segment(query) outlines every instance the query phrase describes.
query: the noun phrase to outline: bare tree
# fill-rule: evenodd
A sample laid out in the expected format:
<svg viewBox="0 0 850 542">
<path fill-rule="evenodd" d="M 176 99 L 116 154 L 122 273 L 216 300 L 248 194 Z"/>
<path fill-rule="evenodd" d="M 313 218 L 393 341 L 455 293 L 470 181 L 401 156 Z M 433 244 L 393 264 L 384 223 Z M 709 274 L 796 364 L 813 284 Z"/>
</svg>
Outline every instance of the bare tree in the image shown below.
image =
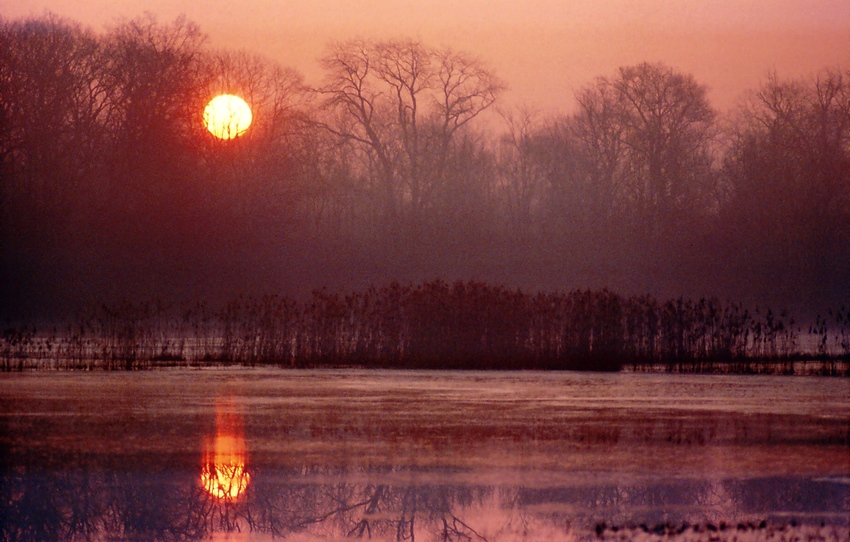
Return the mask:
<svg viewBox="0 0 850 542">
<path fill-rule="evenodd" d="M 512 228 L 516 231 L 526 231 L 532 226 L 536 209 L 540 204 L 543 196 L 544 182 L 548 160 L 541 156 L 538 148 L 542 130 L 534 113 L 526 109 L 515 111 L 508 111 L 501 114 L 507 128 L 499 143 L 499 185 L 504 194 L 504 207 Z M 564 157 L 560 156 L 555 160 L 560 162 Z"/>
<path fill-rule="evenodd" d="M 608 80 L 602 78 L 576 93 L 576 99 L 579 109 L 568 124 L 569 135 L 575 142 L 579 164 L 578 174 L 579 193 L 585 195 L 582 200 L 591 215 L 589 219 L 597 223 L 607 221 L 617 207 L 623 204 L 625 173 L 628 169 L 625 136 L 628 127 L 623 121 L 627 116 L 625 105 Z"/>
<path fill-rule="evenodd" d="M 176 156 L 181 152 L 194 147 L 194 141 L 203 128 L 198 121 L 207 97 L 202 93 L 203 83 L 211 75 L 204 71 L 202 48 L 205 38 L 198 26 L 181 17 L 170 24 L 160 24 L 153 15 L 147 14 L 139 18 L 124 22 L 112 28 L 104 38 L 104 81 L 109 93 L 111 131 L 115 138 L 114 142 L 117 164 L 144 175 L 153 168 L 169 168 L 180 164 Z M 142 189 L 150 184 L 142 182 Z M 191 168 L 195 164 L 185 164 Z"/>
<path fill-rule="evenodd" d="M 715 133 L 715 113 L 708 101 L 706 87 L 697 83 L 692 76 L 679 73 L 663 64 L 644 64 L 621 68 L 616 78 L 602 77 L 577 92 L 578 112 L 569 119 L 569 137 L 573 139 L 579 162 L 577 183 L 586 205 L 597 219 L 606 219 L 615 211 L 633 216 L 653 235 L 666 223 L 691 215 L 704 213 L 713 207 L 712 141 Z"/>
<path fill-rule="evenodd" d="M 401 152 L 396 168 L 405 187 L 405 197 L 413 214 L 421 212 L 423 197 L 425 167 L 422 149 L 426 135 L 422 133 L 423 112 L 427 104 L 421 103 L 423 94 L 428 91 L 433 76 L 432 69 L 432 52 L 419 43 L 412 41 L 391 41 L 375 44 L 377 78 L 389 87 L 390 102 L 395 110 L 394 121 L 400 142 Z"/>
<path fill-rule="evenodd" d="M 472 137 L 460 137 L 468 128 L 471 122 L 493 105 L 505 87 L 502 81 L 477 59 L 465 53 L 445 49 L 436 52 L 438 63 L 434 95 L 436 104 L 433 124 L 432 147 L 433 164 L 431 168 L 434 180 L 430 185 L 442 193 L 441 203 L 450 202 L 455 193 L 465 191 L 462 186 L 471 175 L 452 175 L 452 166 L 457 164 L 457 160 L 453 160 L 453 145 L 464 140 L 466 152 L 472 151 L 469 144 L 476 139 Z M 479 145 L 476 155 L 485 162 L 480 163 L 486 169 L 487 155 Z M 479 192 L 477 198 L 484 195 Z"/>
<path fill-rule="evenodd" d="M 313 151 L 303 144 L 308 130 L 306 120 L 306 89 L 301 75 L 294 70 L 285 68 L 260 56 L 244 52 L 218 51 L 204 56 L 205 73 L 211 76 L 202 90 L 207 99 L 222 94 L 235 94 L 245 99 L 251 108 L 253 120 L 250 129 L 236 141 L 223 141 L 204 132 L 198 139 L 204 150 L 201 171 L 207 187 L 231 202 L 244 202 L 243 214 L 264 215 L 266 219 L 282 222 L 293 215 L 292 205 L 304 196 L 308 181 L 304 177 L 307 162 L 316 158 Z M 202 122 L 196 113 L 195 126 L 202 131 Z"/>
<path fill-rule="evenodd" d="M 391 124 L 388 118 L 390 114 L 387 98 L 376 85 L 374 45 L 363 40 L 334 44 L 321 62 L 327 73 L 325 85 L 317 91 L 325 98 L 321 105 L 328 113 L 328 119 L 322 123 L 333 134 L 355 146 L 362 154 L 364 173 L 367 178 L 376 184 L 381 195 L 384 217 L 392 222 L 397 220 L 399 195 L 397 186 L 393 146 L 388 129 Z"/>
<path fill-rule="evenodd" d="M 762 273 L 761 281 L 786 292 L 790 298 L 811 297 L 805 301 L 824 302 L 846 286 L 850 257 L 850 146 L 850 85 L 845 77 L 836 72 L 826 71 L 812 79 L 782 81 L 774 74 L 741 106 L 732 124 L 732 141 L 724 163 L 724 181 L 729 193 L 722 209 L 727 231 L 727 243 L 740 254 L 747 254 L 746 267 Z"/>
<path fill-rule="evenodd" d="M 760 215 L 765 213 L 778 214 L 806 213 L 810 225 L 827 221 L 838 224 L 840 215 L 847 213 L 850 188 L 850 86 L 839 73 L 825 72 L 812 81 L 781 81 L 773 74 L 738 112 L 732 146 L 726 160 L 726 172 L 737 205 L 743 205 Z"/>
<path fill-rule="evenodd" d="M 630 152 L 631 169 L 635 174 L 628 186 L 630 199 L 656 221 L 672 214 L 699 212 L 707 206 L 706 198 L 711 194 L 711 187 L 706 184 L 710 179 L 711 156 L 709 143 L 713 134 L 715 114 L 707 99 L 707 88 L 697 83 L 692 76 L 681 74 L 661 64 L 641 64 L 635 67 L 621 68 L 619 76 L 612 84 L 624 106 L 627 131 L 625 140 Z"/>
<path fill-rule="evenodd" d="M 446 191 L 448 166 L 458 133 L 483 111 L 492 105 L 502 84 L 478 61 L 460 53 L 432 48 L 411 40 L 375 42 L 360 40 L 335 44 L 321 61 L 327 72 L 325 85 L 318 90 L 326 116 L 321 123 L 334 135 L 354 145 L 360 152 L 363 175 L 380 191 L 384 217 L 392 229 L 401 226 L 400 217 L 408 218 L 418 225 L 426 210 L 436 204 L 438 191 Z"/>
<path fill-rule="evenodd" d="M 13 200 L 26 206 L 28 212 L 39 214 L 35 219 L 42 220 L 56 214 L 57 207 L 66 206 L 78 195 L 82 179 L 93 172 L 99 139 L 104 134 L 99 124 L 104 101 L 104 90 L 99 81 L 98 44 L 93 34 L 78 25 L 51 15 L 42 18 L 1 24 L 0 36 L 0 89 L 3 97 L 0 101 L 0 160 L 9 171 L 3 182 L 2 200 L 7 203 Z"/>
</svg>

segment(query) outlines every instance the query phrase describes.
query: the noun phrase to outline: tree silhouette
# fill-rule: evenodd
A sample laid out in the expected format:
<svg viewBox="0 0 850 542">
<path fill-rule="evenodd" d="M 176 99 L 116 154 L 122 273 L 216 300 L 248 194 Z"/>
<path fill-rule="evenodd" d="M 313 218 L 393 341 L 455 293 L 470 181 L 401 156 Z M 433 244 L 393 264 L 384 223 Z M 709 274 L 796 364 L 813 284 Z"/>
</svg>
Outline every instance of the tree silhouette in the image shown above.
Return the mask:
<svg viewBox="0 0 850 542">
<path fill-rule="evenodd" d="M 747 254 L 750 262 L 746 267 L 776 286 L 806 297 L 806 304 L 822 303 L 840 289 L 850 270 L 848 266 L 850 233 L 848 218 L 850 191 L 850 88 L 845 78 L 835 72 L 825 72 L 810 81 L 781 81 L 773 74 L 737 113 L 729 151 L 725 156 L 724 177 L 728 193 L 722 218 L 726 222 L 727 242 L 732 250 L 739 255 Z M 730 261 L 738 260 L 734 254 L 729 254 Z"/>
<path fill-rule="evenodd" d="M 325 85 L 318 89 L 327 118 L 321 122 L 330 132 L 353 146 L 360 156 L 358 168 L 378 194 L 386 224 L 395 231 L 402 225 L 401 220 L 408 220 L 417 228 L 421 223 L 426 210 L 434 210 L 437 196 L 447 192 L 449 171 L 459 134 L 466 125 L 493 104 L 501 86 L 497 79 L 476 60 L 464 54 L 431 48 L 414 41 L 394 41 L 376 42 L 360 40 L 334 44 L 322 61 L 327 73 Z"/>
</svg>

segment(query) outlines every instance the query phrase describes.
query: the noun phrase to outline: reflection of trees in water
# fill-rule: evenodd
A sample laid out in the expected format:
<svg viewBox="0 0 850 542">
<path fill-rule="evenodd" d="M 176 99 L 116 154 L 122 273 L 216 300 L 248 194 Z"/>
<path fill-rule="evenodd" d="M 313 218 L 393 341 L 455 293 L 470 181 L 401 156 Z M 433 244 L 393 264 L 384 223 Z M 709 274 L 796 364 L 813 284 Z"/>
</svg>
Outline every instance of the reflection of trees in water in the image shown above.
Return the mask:
<svg viewBox="0 0 850 542">
<path fill-rule="evenodd" d="M 168 472 L 151 473 L 102 471 L 75 469 L 62 470 L 16 469 L 4 471 L 0 480 L 0 515 L 0 540 L 90 540 L 95 538 L 133 540 L 189 540 L 203 537 L 206 531 L 201 509 L 195 505 L 198 493 L 185 475 Z"/>
<path fill-rule="evenodd" d="M 193 540 L 205 538 L 212 532 L 252 531 L 282 537 L 300 532 L 317 534 L 403 540 L 428 539 L 451 540 L 484 540 L 462 515 L 467 507 L 479 505 L 494 492 L 492 488 L 460 486 L 394 486 L 385 484 L 337 482 L 333 483 L 306 483 L 296 480 L 257 477 L 257 483 L 249 489 L 244 499 L 217 499 L 199 485 L 193 473 L 168 471 L 155 472 L 16 469 L 5 471 L 0 479 L 0 495 L 3 505 L 0 515 L 0 540 L 88 540 L 94 538 L 132 540 Z"/>
<path fill-rule="evenodd" d="M 218 499 L 203 489 L 194 470 L 27 469 L 7 468 L 0 472 L 0 540 L 201 540 L 216 532 L 248 531 L 284 538 L 300 535 L 331 538 L 356 537 L 384 540 L 479 540 L 525 532 L 555 533 L 555 539 L 591 530 L 602 521 L 610 525 L 699 525 L 707 522 L 770 521 L 772 510 L 796 513 L 815 522 L 845 521 L 849 490 L 846 484 L 798 479 L 760 479 L 744 481 L 679 480 L 544 487 L 458 485 L 432 480 L 430 484 L 384 483 L 364 480 L 388 480 L 398 472 L 315 469 L 295 472 L 254 470 L 247 492 L 238 499 Z"/>
<path fill-rule="evenodd" d="M 415 540 L 417 536 L 442 540 L 483 540 L 474 527 L 461 517 L 462 512 L 469 507 L 481 504 L 493 492 L 492 488 L 460 486 L 395 486 L 386 484 L 337 482 L 333 484 L 301 484 L 283 485 L 258 483 L 255 489 L 253 506 L 264 515 L 253 515 L 249 524 L 252 529 L 280 536 L 299 531 L 360 537 L 376 537 L 382 539 Z"/>
</svg>

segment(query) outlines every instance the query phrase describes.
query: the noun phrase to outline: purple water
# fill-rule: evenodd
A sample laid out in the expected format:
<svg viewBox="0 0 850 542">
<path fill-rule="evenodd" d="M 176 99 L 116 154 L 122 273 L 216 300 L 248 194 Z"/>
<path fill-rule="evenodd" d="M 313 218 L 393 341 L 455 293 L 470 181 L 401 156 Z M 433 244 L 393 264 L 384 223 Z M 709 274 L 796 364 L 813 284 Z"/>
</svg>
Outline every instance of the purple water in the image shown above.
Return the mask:
<svg viewBox="0 0 850 542">
<path fill-rule="evenodd" d="M 4 450 L 0 539 L 126 539 L 331 540 L 354 536 L 383 540 L 508 540 L 635 539 L 716 540 L 847 539 L 850 522 L 850 381 L 842 378 L 631 374 L 351 371 L 294 371 L 255 369 L 189 369 L 130 373 L 29 373 L 0 375 L 0 449 Z M 241 484 L 215 494 L 209 486 L 211 467 L 242 473 Z"/>
</svg>

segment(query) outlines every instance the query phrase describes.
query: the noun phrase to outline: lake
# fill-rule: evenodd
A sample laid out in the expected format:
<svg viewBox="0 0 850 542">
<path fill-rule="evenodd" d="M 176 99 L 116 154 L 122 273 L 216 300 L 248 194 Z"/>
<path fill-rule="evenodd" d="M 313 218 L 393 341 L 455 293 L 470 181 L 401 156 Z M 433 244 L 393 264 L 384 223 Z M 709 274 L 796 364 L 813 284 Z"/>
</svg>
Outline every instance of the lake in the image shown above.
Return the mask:
<svg viewBox="0 0 850 542">
<path fill-rule="evenodd" d="M 26 540 L 336 540 L 354 536 L 379 540 L 848 540 L 850 536 L 850 379 L 811 377 L 545 372 L 442 372 L 209 368 L 129 372 L 30 372 L 0 375 L 0 540 Z"/>
</svg>

